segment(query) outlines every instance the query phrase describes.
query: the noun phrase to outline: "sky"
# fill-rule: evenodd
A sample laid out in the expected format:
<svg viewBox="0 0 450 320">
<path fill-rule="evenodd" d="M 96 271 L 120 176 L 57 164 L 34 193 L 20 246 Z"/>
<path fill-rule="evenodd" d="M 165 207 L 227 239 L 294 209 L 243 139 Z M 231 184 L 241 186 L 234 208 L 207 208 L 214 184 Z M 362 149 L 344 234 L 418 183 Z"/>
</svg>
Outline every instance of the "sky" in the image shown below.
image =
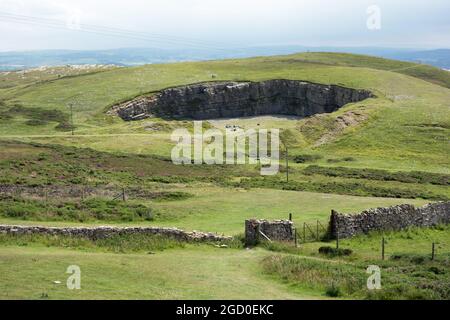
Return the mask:
<svg viewBox="0 0 450 320">
<path fill-rule="evenodd" d="M 302 45 L 307 46 L 365 46 L 419 48 L 450 48 L 450 1 L 446 0 L 294 0 L 129 0 L 125 1 L 105 0 L 0 0 L 0 51 L 59 49 L 94 50 L 130 47 L 148 47 L 167 48 L 172 47 L 209 48 L 243 48 L 250 46 Z"/>
</svg>

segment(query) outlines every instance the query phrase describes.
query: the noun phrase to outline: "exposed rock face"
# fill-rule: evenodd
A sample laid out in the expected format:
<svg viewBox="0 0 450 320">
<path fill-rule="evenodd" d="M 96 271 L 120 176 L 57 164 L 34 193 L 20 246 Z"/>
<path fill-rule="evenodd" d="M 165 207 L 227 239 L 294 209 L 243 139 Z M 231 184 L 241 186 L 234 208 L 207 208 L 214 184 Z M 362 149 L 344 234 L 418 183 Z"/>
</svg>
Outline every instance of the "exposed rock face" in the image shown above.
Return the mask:
<svg viewBox="0 0 450 320">
<path fill-rule="evenodd" d="M 182 118 L 199 120 L 221 118 L 230 118 L 265 115 L 291 115 L 305 117 L 321 113 L 330 113 L 349 103 L 361 101 L 374 96 L 368 90 L 359 90 L 333 85 L 325 85 L 293 80 L 269 80 L 261 82 L 224 82 L 204 83 L 166 89 L 150 97 L 142 97 L 114 107 L 111 112 L 117 114 L 124 120 L 139 120 L 153 116 L 168 118 Z"/>
<path fill-rule="evenodd" d="M 208 242 L 221 242 L 231 240 L 231 237 L 217 235 L 212 233 L 192 232 L 186 232 L 176 228 L 141 227 L 118 228 L 120 227 L 98 227 L 92 228 L 82 227 L 78 228 L 74 227 L 63 228 L 34 226 L 22 226 L 0 225 L 0 233 L 17 235 L 30 234 L 52 235 L 78 237 L 83 237 L 93 240 L 109 238 L 115 235 L 130 235 L 134 234 L 145 235 L 157 235 L 166 236 L 181 241 Z"/>
<path fill-rule="evenodd" d="M 346 238 L 361 234 L 366 234 L 372 231 L 380 231 L 399 230 L 407 228 L 411 226 L 422 227 L 428 227 L 435 226 L 439 224 L 450 224 L 450 201 L 442 202 L 428 204 L 420 208 L 416 208 L 412 205 L 407 204 L 383 208 L 379 208 L 366 210 L 358 214 L 346 215 L 333 212 L 331 216 L 329 230 L 331 237 L 335 239 L 337 235 L 341 238 Z"/>
</svg>

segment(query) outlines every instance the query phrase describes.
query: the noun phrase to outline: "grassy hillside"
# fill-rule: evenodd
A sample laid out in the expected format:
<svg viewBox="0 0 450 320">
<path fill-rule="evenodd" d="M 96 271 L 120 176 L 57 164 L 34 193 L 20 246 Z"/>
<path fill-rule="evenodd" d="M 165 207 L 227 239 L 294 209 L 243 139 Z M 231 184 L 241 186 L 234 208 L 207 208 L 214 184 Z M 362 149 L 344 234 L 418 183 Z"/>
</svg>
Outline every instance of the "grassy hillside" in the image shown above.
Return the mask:
<svg viewBox="0 0 450 320">
<path fill-rule="evenodd" d="M 419 205 L 438 200 L 450 200 L 449 140 L 450 134 L 450 75 L 432 67 L 357 55 L 322 53 L 306 53 L 286 56 L 146 66 L 58 76 L 51 72 L 34 74 L 24 78 L 15 74 L 6 75 L 0 86 L 0 223 L 59 226 L 98 225 L 140 226 L 155 225 L 222 233 L 236 236 L 226 249 L 209 244 L 199 245 L 177 243 L 169 239 L 137 238 L 116 238 L 103 241 L 60 237 L 0 235 L 0 299 L 81 299 L 113 298 L 184 299 L 278 299 L 325 298 L 448 299 L 450 292 L 448 285 L 449 230 L 445 225 L 430 229 L 374 234 L 341 241 L 341 246 L 355 251 L 348 257 L 325 256 L 317 251 L 321 247 L 335 244 L 315 240 L 295 248 L 292 244 L 266 243 L 253 250 L 243 250 L 241 239 L 246 218 L 286 219 L 291 212 L 297 229 L 305 223 L 326 225 L 332 209 L 347 213 L 358 212 L 368 208 L 408 203 Z M 274 78 L 296 79 L 370 89 L 377 97 L 346 106 L 335 113 L 318 115 L 304 119 L 274 116 L 239 119 L 211 119 L 204 127 L 223 129 L 230 123 L 245 128 L 281 128 L 283 134 L 290 137 L 290 181 L 286 182 L 284 160 L 277 176 L 261 178 L 259 165 L 175 166 L 170 159 L 172 130 L 182 127 L 192 131 L 193 121 L 150 119 L 128 123 L 105 113 L 114 104 L 171 86 L 216 80 L 265 80 Z M 376 293 L 366 291 L 366 268 L 370 263 L 383 267 L 383 290 Z M 82 268 L 82 291 L 65 290 L 66 267 L 75 263 Z M 387 261 L 380 261 L 379 244 L 383 235 L 387 240 Z M 438 257 L 430 262 L 429 253 L 432 241 L 437 244 Z M 70 103 L 75 128 L 71 127 Z"/>
<path fill-rule="evenodd" d="M 292 59 L 314 63 L 321 63 L 329 65 L 343 66 L 360 67 L 370 68 L 374 69 L 394 72 L 404 74 L 431 82 L 450 89 L 450 75 L 447 71 L 425 64 L 421 64 L 409 62 L 394 60 L 371 56 L 358 55 L 343 53 L 304 53 L 299 55 L 286 56 L 286 59 Z"/>
<path fill-rule="evenodd" d="M 450 116 L 448 103 L 450 90 L 425 80 L 450 79 L 449 74 L 427 66 L 427 75 L 411 72 L 421 70 L 424 66 L 372 57 L 344 54 L 306 53 L 296 55 L 275 57 L 144 66 L 133 68 L 122 68 L 105 72 L 61 79 L 49 82 L 37 83 L 25 87 L 19 86 L 0 90 L 0 137 L 91 147 L 106 151 L 126 151 L 136 153 L 148 153 L 168 156 L 171 148 L 168 137 L 172 129 L 186 124 L 153 119 L 161 129 L 149 130 L 147 120 L 129 123 L 105 114 L 109 106 L 147 92 L 157 91 L 166 87 L 211 80 L 262 80 L 274 78 L 300 79 L 323 83 L 334 83 L 357 88 L 367 88 L 376 94 L 377 98 L 351 105 L 331 115 L 324 115 L 302 120 L 266 121 L 267 126 L 292 127 L 297 134 L 297 148 L 293 153 L 314 152 L 324 155 L 334 154 L 338 157 L 352 156 L 358 160 L 351 166 L 379 168 L 393 170 L 423 170 L 448 173 L 448 163 Z M 355 112 L 360 115 L 349 128 L 339 128 L 339 117 L 354 117 Z M 67 137 L 70 126 L 69 104 L 73 104 L 76 137 Z"/>
</svg>

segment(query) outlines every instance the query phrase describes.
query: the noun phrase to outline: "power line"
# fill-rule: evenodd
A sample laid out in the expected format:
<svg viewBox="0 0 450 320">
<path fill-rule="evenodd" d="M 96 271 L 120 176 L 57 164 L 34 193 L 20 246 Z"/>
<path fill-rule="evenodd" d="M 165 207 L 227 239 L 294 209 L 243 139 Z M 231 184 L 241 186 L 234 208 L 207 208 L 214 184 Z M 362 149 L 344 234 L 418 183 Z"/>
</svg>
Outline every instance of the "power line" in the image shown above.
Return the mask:
<svg viewBox="0 0 450 320">
<path fill-rule="evenodd" d="M 87 24 L 80 24 L 80 28 L 72 29 L 71 30 L 88 33 L 133 39 L 151 42 L 156 42 L 175 45 L 185 45 L 197 48 L 203 48 L 220 51 L 230 51 L 223 48 L 208 45 L 215 42 L 206 42 L 201 40 L 184 38 L 185 37 L 174 36 L 133 31 L 119 28 L 102 26 Z M 4 12 L 0 12 L 0 20 L 23 24 L 36 25 L 59 30 L 64 29 L 68 29 L 67 24 L 60 20 L 35 17 L 13 14 Z"/>
<path fill-rule="evenodd" d="M 180 41 L 187 41 L 193 43 L 208 45 L 214 44 L 217 45 L 222 45 L 217 42 L 206 42 L 202 40 L 168 35 L 159 34 L 144 32 L 135 31 L 117 28 L 113 27 L 103 26 L 88 24 L 82 24 L 83 27 L 93 29 L 104 31 L 123 33 L 127 34 L 158 38 L 169 39 Z M 0 12 L 0 16 L 25 20 L 37 22 L 55 23 L 61 26 L 67 26 L 64 22 L 60 20 L 44 18 L 27 16 L 2 12 Z"/>
</svg>

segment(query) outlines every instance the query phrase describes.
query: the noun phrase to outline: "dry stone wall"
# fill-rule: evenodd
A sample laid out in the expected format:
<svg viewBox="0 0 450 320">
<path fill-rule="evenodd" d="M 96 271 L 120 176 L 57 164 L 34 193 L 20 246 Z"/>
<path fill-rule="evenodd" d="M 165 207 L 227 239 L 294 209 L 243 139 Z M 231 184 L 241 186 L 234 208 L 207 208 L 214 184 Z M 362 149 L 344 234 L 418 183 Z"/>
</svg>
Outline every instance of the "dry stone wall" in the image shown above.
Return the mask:
<svg viewBox="0 0 450 320">
<path fill-rule="evenodd" d="M 330 113 L 349 103 L 361 101 L 374 96 L 368 90 L 358 90 L 335 85 L 328 85 L 312 83 L 303 81 L 278 79 L 259 82 L 217 82 L 203 83 L 166 89 L 147 97 L 141 97 L 113 107 L 110 113 L 119 115 L 125 121 L 138 120 L 154 116 L 166 118 L 179 118 L 201 120 L 219 118 L 233 118 L 251 116 L 280 114 L 305 117 L 321 113 Z"/>
<path fill-rule="evenodd" d="M 263 240 L 267 240 L 264 235 L 268 237 L 270 240 L 279 241 L 294 241 L 295 233 L 292 221 L 281 220 L 273 221 L 251 219 L 245 221 L 245 239 L 246 245 L 256 245 L 259 241 Z"/>
<path fill-rule="evenodd" d="M 343 214 L 333 211 L 331 215 L 329 227 L 329 233 L 332 238 L 347 238 L 361 234 L 366 234 L 372 231 L 378 231 L 401 230 L 412 226 L 421 227 L 429 227 L 441 224 L 450 224 L 450 201 L 446 202 L 431 203 L 421 207 L 417 208 L 410 204 L 406 204 L 389 207 L 372 209 L 366 210 L 358 214 Z"/>
<path fill-rule="evenodd" d="M 231 237 L 217 235 L 212 233 L 195 232 L 188 232 L 175 228 L 143 227 L 129 227 L 125 228 L 113 227 L 95 227 L 91 228 L 85 227 L 70 227 L 66 228 L 35 226 L 22 226 L 0 225 L 0 233 L 15 235 L 36 234 L 81 237 L 87 238 L 93 240 L 102 239 L 118 235 L 158 235 L 170 237 L 180 241 L 211 242 L 221 242 L 231 240 Z"/>
</svg>

